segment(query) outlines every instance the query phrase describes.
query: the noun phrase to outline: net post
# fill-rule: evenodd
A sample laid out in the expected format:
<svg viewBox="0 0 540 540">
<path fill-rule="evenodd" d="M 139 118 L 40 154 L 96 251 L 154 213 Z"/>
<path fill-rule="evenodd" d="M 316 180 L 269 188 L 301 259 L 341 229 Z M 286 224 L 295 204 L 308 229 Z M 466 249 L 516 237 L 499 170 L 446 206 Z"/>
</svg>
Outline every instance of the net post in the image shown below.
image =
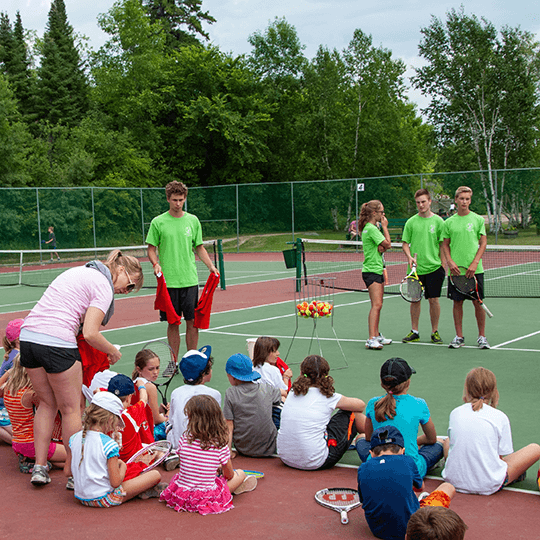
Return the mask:
<svg viewBox="0 0 540 540">
<path fill-rule="evenodd" d="M 296 256 L 296 287 L 295 289 L 297 293 L 301 291 L 302 267 L 302 239 L 298 237 L 295 242 Z"/>
<path fill-rule="evenodd" d="M 222 239 L 217 239 L 218 253 L 218 262 L 219 266 L 218 266 L 220 274 L 220 286 L 222 290 L 226 290 L 225 277 L 225 270 L 224 259 L 223 254 Z"/>
</svg>

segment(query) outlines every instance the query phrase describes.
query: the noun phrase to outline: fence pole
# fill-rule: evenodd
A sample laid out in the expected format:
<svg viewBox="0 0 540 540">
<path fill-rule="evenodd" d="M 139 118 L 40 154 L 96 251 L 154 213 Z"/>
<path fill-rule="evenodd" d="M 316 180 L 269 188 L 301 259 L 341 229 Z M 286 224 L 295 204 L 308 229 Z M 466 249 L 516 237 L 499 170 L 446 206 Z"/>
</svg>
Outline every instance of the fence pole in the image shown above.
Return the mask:
<svg viewBox="0 0 540 540">
<path fill-rule="evenodd" d="M 226 289 L 225 271 L 223 251 L 222 239 L 217 239 L 218 245 L 218 262 L 220 274 L 220 285 L 222 290 Z"/>
<path fill-rule="evenodd" d="M 40 264 L 43 264 L 42 253 L 41 235 L 40 218 L 40 214 L 39 193 L 39 188 L 36 188 L 36 194 L 37 212 L 37 216 L 38 236 L 40 252 Z"/>
<path fill-rule="evenodd" d="M 498 210 L 498 198 L 497 175 L 497 170 L 494 170 L 494 180 L 495 194 L 494 213 L 495 235 L 495 243 L 497 246 L 498 242 L 498 231 L 499 227 Z"/>
<path fill-rule="evenodd" d="M 295 222 L 294 201 L 294 186 L 293 182 L 290 182 L 291 188 L 291 215 L 292 223 L 291 221 L 292 233 L 292 241 L 294 244 L 295 240 L 295 227 L 294 229 Z"/>
<path fill-rule="evenodd" d="M 96 239 L 95 214 L 94 197 L 94 189 L 92 186 L 91 191 L 92 212 L 93 232 L 93 237 L 94 249 L 96 249 L 97 248 Z M 97 259 L 97 252 L 95 252 L 95 256 Z"/>
<path fill-rule="evenodd" d="M 301 291 L 302 283 L 302 242 L 301 238 L 298 238 L 295 243 L 296 255 L 296 287 L 295 289 L 297 293 Z"/>
<path fill-rule="evenodd" d="M 142 236 L 142 244 L 146 243 L 145 242 L 145 238 L 144 219 L 144 214 L 143 195 L 143 191 L 141 187 L 140 190 L 140 196 L 141 216 Z"/>
<path fill-rule="evenodd" d="M 236 184 L 236 211 L 237 231 L 237 254 L 239 251 L 239 192 L 238 188 L 239 186 L 240 185 Z"/>
</svg>

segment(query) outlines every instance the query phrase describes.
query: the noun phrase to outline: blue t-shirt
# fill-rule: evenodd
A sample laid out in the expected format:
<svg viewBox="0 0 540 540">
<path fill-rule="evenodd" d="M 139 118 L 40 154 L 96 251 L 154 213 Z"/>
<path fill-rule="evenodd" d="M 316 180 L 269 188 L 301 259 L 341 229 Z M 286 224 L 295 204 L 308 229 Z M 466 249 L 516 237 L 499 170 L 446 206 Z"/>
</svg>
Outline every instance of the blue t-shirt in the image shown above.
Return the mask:
<svg viewBox="0 0 540 540">
<path fill-rule="evenodd" d="M 380 423 L 376 421 L 374 407 L 376 402 L 385 396 L 373 397 L 368 403 L 366 410 L 366 416 L 371 420 L 374 430 L 384 426 L 391 425 L 396 427 L 402 433 L 405 443 L 405 454 L 413 458 L 417 466 L 419 474 L 423 477 L 427 474 L 427 462 L 418 452 L 417 440 L 419 424 L 425 425 L 430 419 L 430 412 L 426 402 L 421 398 L 414 397 L 408 394 L 394 396 L 396 403 L 396 416 L 392 419 Z"/>
<path fill-rule="evenodd" d="M 407 525 L 411 515 L 419 509 L 419 503 L 413 491 L 413 485 L 419 488 L 422 484 L 422 478 L 418 472 L 415 462 L 408 455 L 383 455 L 374 458 L 362 464 L 358 470 L 358 488 L 364 511 L 366 520 L 372 532 L 376 537 L 386 540 L 403 540 L 405 536 Z"/>
</svg>

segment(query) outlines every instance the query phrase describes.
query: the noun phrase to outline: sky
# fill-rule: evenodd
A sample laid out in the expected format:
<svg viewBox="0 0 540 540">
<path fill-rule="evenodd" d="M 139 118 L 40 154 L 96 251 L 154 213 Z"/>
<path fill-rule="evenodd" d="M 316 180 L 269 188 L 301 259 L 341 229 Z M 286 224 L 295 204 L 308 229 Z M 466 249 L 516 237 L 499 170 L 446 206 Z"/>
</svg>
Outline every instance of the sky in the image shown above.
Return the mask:
<svg viewBox="0 0 540 540">
<path fill-rule="evenodd" d="M 247 40 L 250 35 L 258 31 L 263 32 L 274 19 L 283 17 L 295 27 L 301 43 L 306 46 L 304 53 L 307 58 L 312 58 L 320 45 L 339 50 L 346 48 L 357 28 L 372 36 L 373 44 L 391 50 L 394 57 L 402 59 L 408 67 L 406 77 L 414 74 L 414 68 L 423 65 L 422 59 L 418 57 L 418 45 L 422 37 L 421 28 L 429 26 L 432 16 L 444 20 L 448 11 L 464 6 L 466 14 L 485 18 L 499 29 L 506 25 L 533 32 L 540 41 L 540 5 L 530 0 L 472 0 L 468 1 L 398 0 L 203 0 L 202 8 L 218 21 L 205 27 L 211 38 L 211 42 L 225 52 L 230 52 L 236 55 L 250 53 L 251 47 Z M 75 31 L 88 37 L 92 48 L 96 51 L 109 37 L 101 31 L 97 23 L 97 16 L 108 11 L 115 0 L 65 0 L 68 19 Z M 51 0 L 0 0 L 0 12 L 6 12 L 13 23 L 17 11 L 20 11 L 24 28 L 35 30 L 41 37 L 46 25 Z M 412 90 L 408 96 L 421 108 L 427 105 L 427 100 Z"/>
</svg>

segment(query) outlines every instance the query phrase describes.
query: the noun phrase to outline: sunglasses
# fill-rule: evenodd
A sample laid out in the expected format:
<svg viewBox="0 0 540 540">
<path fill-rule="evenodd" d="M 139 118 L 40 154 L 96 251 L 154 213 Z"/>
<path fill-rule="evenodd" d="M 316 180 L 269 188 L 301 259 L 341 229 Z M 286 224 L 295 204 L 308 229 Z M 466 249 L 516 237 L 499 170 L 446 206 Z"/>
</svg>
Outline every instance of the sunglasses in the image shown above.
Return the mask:
<svg viewBox="0 0 540 540">
<path fill-rule="evenodd" d="M 124 270 L 128 278 L 129 283 L 128 284 L 126 287 L 126 291 L 129 293 L 130 293 L 135 289 L 136 285 L 131 279 L 130 275 L 129 274 L 125 268 L 124 269 Z"/>
</svg>

